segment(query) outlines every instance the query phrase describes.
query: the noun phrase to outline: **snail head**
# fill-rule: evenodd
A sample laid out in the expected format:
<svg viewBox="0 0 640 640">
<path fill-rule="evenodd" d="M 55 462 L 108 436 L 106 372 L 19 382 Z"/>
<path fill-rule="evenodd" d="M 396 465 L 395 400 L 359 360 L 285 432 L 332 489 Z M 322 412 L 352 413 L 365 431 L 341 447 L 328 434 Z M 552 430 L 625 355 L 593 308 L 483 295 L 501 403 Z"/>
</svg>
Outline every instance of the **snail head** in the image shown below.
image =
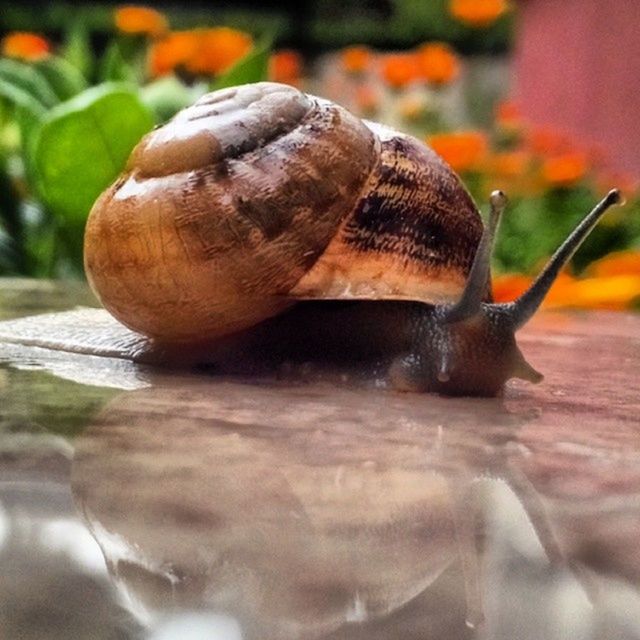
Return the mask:
<svg viewBox="0 0 640 640">
<path fill-rule="evenodd" d="M 427 389 L 454 395 L 498 395 L 507 380 L 515 377 L 538 383 L 544 377 L 527 363 L 516 343 L 515 334 L 536 312 L 560 272 L 609 207 L 621 202 L 619 190 L 612 190 L 577 226 L 553 255 L 532 285 L 515 301 L 507 303 L 492 303 L 482 301 L 490 285 L 490 263 L 492 250 L 500 218 L 507 204 L 507 197 L 500 191 L 493 192 L 490 199 L 491 212 L 483 233 L 463 292 L 458 302 L 452 305 L 436 305 L 419 330 L 419 348 L 410 356 L 395 363 L 391 372 L 399 386 Z"/>
</svg>

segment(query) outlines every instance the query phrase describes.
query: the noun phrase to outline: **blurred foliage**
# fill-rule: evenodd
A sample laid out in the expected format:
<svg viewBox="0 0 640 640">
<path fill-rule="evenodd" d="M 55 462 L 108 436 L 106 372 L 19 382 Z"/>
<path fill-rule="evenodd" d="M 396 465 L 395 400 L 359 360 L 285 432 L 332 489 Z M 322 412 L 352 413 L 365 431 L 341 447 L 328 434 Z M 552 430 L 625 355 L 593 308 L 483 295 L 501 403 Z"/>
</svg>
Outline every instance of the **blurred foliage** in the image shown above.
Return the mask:
<svg viewBox="0 0 640 640">
<path fill-rule="evenodd" d="M 147 7 L 111 8 L 53 3 L 38 12 L 14 5 L 3 8 L 5 24 L 15 29 L 43 28 L 59 41 L 57 46 L 35 33 L 16 33 L 3 40 L 4 56 L 0 58 L 0 274 L 21 274 L 39 277 L 82 276 L 82 228 L 94 199 L 121 171 L 131 150 L 146 131 L 165 121 L 208 90 L 266 79 L 312 88 L 313 92 L 335 100 L 361 116 L 381 121 L 425 140 L 458 172 L 478 203 L 486 203 L 493 188 L 506 190 L 512 202 L 502 224 L 494 259 L 497 272 L 535 273 L 587 211 L 611 187 L 620 186 L 627 197 L 628 206 L 610 211 L 574 258 L 568 282 L 584 270 L 598 278 L 619 277 L 605 305 L 627 304 L 640 294 L 640 202 L 637 179 L 612 172 L 602 152 L 559 132 L 535 129 L 520 116 L 517 106 L 504 100 L 500 58 L 464 57 L 461 53 L 503 52 L 509 45 L 513 15 L 507 0 L 318 0 L 313 9 L 248 11 L 169 10 L 166 15 Z M 271 51 L 274 40 L 293 39 L 302 29 L 307 47 L 346 47 L 320 59 L 312 70 L 296 50 Z M 528 276 L 505 281 L 506 297 L 526 286 Z M 607 264 L 599 262 L 607 253 L 624 251 Z M 403 48 L 388 54 L 378 48 L 391 46 Z"/>
<path fill-rule="evenodd" d="M 197 71 L 188 70 L 190 59 L 175 58 L 161 76 L 154 73 L 149 63 L 150 53 L 165 33 L 152 38 L 138 15 L 109 41 L 103 56 L 98 56 L 91 45 L 91 22 L 66 13 L 62 5 L 44 11 L 50 19 L 68 20 L 65 35 L 56 54 L 48 40 L 31 33 L 13 33 L 2 42 L 5 55 L 0 60 L 0 275 L 28 275 L 38 277 L 82 277 L 82 242 L 85 220 L 94 201 L 122 170 L 131 151 L 143 135 L 212 88 L 266 79 L 271 52 L 271 36 L 267 34 L 253 46 L 251 35 L 229 29 L 183 32 L 196 48 L 189 54 L 202 65 L 203 45 L 223 55 L 223 62 Z M 250 43 L 247 56 L 236 44 L 241 41 Z M 113 32 L 114 16 L 111 10 L 107 14 Z M 146 17 L 161 16 L 150 9 Z"/>
<path fill-rule="evenodd" d="M 211 2 L 208 8 L 170 4 L 153 4 L 162 9 L 175 29 L 192 29 L 207 25 L 224 25 L 252 33 L 273 33 L 277 43 L 296 47 L 305 51 L 317 51 L 346 46 L 356 41 L 391 48 L 403 48 L 427 40 L 438 40 L 450 42 L 463 53 L 504 52 L 509 48 L 512 28 L 512 15 L 507 13 L 488 28 L 480 31 L 454 19 L 446 9 L 448 0 L 317 0 L 312 3 L 269 3 L 265 6 L 245 3 L 233 7 L 227 2 Z M 98 4 L 78 6 L 67 2 L 53 2 L 39 8 L 37 12 L 27 5 L 8 3 L 2 7 L 4 29 L 11 31 L 28 31 L 65 32 L 69 24 L 77 21 L 98 38 L 110 35 L 113 27 L 112 8 Z"/>
<path fill-rule="evenodd" d="M 432 40 L 450 42 L 462 53 L 503 53 L 509 49 L 512 28 L 512 13 L 507 13 L 486 29 L 478 30 L 455 19 L 448 10 L 449 0 L 389 0 L 387 10 L 377 10 L 362 2 L 351 2 L 343 0 L 321 0 L 315 3 L 315 11 L 310 22 L 311 36 L 316 46 L 335 48 L 348 46 L 355 42 L 367 43 L 373 46 L 405 48 L 420 42 Z"/>
</svg>

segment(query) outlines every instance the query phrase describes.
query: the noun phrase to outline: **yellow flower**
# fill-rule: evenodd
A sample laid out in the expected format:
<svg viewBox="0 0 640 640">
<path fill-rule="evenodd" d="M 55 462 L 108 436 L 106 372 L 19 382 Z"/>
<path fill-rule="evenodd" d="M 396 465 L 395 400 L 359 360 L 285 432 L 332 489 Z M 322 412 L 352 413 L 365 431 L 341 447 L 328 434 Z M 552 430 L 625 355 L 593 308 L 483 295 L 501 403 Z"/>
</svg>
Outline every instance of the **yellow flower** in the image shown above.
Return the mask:
<svg viewBox="0 0 640 640">
<path fill-rule="evenodd" d="M 460 71 L 460 63 L 458 57 L 451 47 L 444 43 L 433 42 L 422 45 L 417 51 L 416 55 L 418 68 L 421 76 L 428 82 L 433 84 L 440 85 L 449 83 L 456 79 Z"/>
<path fill-rule="evenodd" d="M 153 37 L 158 37 L 166 33 L 168 28 L 167 20 L 163 14 L 151 8 L 139 6 L 122 6 L 115 10 L 114 18 L 117 29 L 123 33 L 134 35 L 147 35 Z"/>
<path fill-rule="evenodd" d="M 51 48 L 49 42 L 43 37 L 34 33 L 26 32 L 14 32 L 9 34 L 2 39 L 1 48 L 2 54 L 9 57 L 20 58 L 24 60 L 33 61 L 39 60 L 47 57 L 50 53 Z"/>
<path fill-rule="evenodd" d="M 478 28 L 487 27 L 497 20 L 508 9 L 508 4 L 506 0 L 450 0 L 450 13 L 457 19 L 472 27 Z"/>
<path fill-rule="evenodd" d="M 486 134 L 480 131 L 460 131 L 449 133 L 443 133 L 430 136 L 427 141 L 434 151 L 438 154 L 456 171 L 464 171 L 477 167 L 487 153 L 488 143 Z"/>
</svg>

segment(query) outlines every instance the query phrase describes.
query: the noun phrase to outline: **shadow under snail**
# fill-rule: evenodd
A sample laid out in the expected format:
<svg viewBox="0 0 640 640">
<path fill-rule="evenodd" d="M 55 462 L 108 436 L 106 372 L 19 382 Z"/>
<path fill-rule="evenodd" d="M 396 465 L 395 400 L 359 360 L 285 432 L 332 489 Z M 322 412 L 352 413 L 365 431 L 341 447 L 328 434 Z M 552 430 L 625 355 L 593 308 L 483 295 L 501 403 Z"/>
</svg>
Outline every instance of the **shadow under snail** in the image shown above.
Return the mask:
<svg viewBox="0 0 640 640">
<path fill-rule="evenodd" d="M 234 349 L 276 362 L 338 360 L 354 363 L 375 360 L 382 363 L 392 388 L 469 395 L 497 395 L 512 376 L 538 382 L 543 377 L 526 362 L 515 341 L 515 332 L 535 313 L 557 275 L 606 210 L 621 200 L 618 190 L 611 191 L 565 240 L 528 291 L 509 304 L 491 302 L 490 251 L 506 198 L 500 191 L 492 193 L 490 219 L 485 227 L 475 204 L 457 176 L 432 150 L 415 138 L 358 118 L 336 104 L 279 84 L 259 83 L 211 92 L 144 137 L 133 151 L 123 174 L 97 200 L 88 219 L 85 240 L 85 267 L 90 284 L 106 308 L 127 327 L 179 352 L 193 345 L 210 360 L 220 345 L 232 344 Z"/>
</svg>

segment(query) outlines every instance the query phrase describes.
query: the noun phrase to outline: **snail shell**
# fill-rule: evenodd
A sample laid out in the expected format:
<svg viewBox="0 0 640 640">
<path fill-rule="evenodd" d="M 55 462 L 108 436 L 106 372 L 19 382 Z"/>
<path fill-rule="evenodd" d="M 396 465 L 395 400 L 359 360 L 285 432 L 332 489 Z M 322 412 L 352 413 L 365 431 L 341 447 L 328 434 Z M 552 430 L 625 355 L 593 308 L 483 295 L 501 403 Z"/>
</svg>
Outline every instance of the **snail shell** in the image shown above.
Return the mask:
<svg viewBox="0 0 640 640">
<path fill-rule="evenodd" d="M 91 211 L 85 237 L 85 266 L 90 283 L 106 308 L 127 327 L 161 341 L 199 341 L 237 332 L 277 314 L 301 299 L 382 299 L 415 300 L 434 304 L 454 302 L 462 293 L 482 232 L 482 223 L 475 205 L 455 174 L 428 147 L 413 138 L 361 120 L 339 106 L 284 85 L 262 83 L 211 92 L 144 137 L 132 153 L 124 172 L 99 198 Z"/>
</svg>

